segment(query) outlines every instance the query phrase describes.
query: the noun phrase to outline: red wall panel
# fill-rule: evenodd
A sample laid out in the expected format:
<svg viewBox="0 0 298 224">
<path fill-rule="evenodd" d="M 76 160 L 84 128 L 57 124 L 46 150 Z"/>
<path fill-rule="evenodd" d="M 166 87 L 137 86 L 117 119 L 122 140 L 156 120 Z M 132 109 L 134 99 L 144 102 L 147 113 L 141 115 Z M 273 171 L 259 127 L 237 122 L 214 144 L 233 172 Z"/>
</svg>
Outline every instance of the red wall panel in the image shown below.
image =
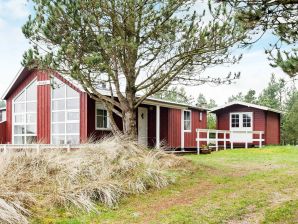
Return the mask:
<svg viewBox="0 0 298 224">
<path fill-rule="evenodd" d="M 191 122 L 192 120 L 191 128 L 191 132 L 185 132 L 184 135 L 184 147 L 187 148 L 196 148 L 197 146 L 196 138 L 197 136 L 196 129 L 200 128 L 201 129 L 206 129 L 207 127 L 207 114 L 206 112 L 202 112 L 202 119 L 200 122 L 200 113 L 201 111 L 196 110 L 192 110 L 191 115 Z"/>
<path fill-rule="evenodd" d="M 87 93 L 80 93 L 80 139 L 81 143 L 86 143 L 88 140 L 88 119 L 88 107 L 87 109 L 88 103 L 88 97 Z"/>
<path fill-rule="evenodd" d="M 175 109 L 169 108 L 168 111 L 168 143 L 169 147 L 174 148 L 180 148 L 181 146 L 181 109 Z"/>
<path fill-rule="evenodd" d="M 39 85 L 41 86 L 37 86 L 37 136 L 38 142 L 46 144 L 50 144 L 51 140 L 51 86 L 49 85 Z M 49 80 L 49 75 L 46 73 L 42 72 L 38 72 L 37 75 L 37 79 L 38 81 L 42 81 Z"/>
<path fill-rule="evenodd" d="M 0 144 L 5 144 L 6 142 L 6 122 L 1 122 L 0 125 Z"/>
<path fill-rule="evenodd" d="M 95 130 L 96 129 L 95 126 L 95 104 L 96 106 L 95 100 L 91 99 L 88 95 L 87 100 L 87 107 L 86 111 L 87 115 L 87 133 L 88 139 L 93 140 L 91 141 L 98 140 L 106 136 L 110 136 L 112 134 L 111 131 L 107 131 Z M 123 126 L 122 124 L 122 120 L 119 116 L 115 115 L 114 114 L 114 118 L 116 123 L 120 130 L 122 130 Z"/>
<path fill-rule="evenodd" d="M 269 145 L 276 144 L 280 144 L 280 115 L 276 113 L 270 112 L 268 111 L 266 114 L 266 134 L 265 132 L 266 140 L 266 144 Z"/>
</svg>

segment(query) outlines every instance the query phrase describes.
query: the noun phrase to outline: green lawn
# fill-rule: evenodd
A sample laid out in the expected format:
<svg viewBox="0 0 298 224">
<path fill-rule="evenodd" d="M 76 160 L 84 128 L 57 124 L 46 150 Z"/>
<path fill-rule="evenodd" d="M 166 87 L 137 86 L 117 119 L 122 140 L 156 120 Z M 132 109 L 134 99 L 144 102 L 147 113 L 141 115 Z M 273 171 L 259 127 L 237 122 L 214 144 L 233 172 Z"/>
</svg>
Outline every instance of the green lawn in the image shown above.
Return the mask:
<svg viewBox="0 0 298 224">
<path fill-rule="evenodd" d="M 177 223 L 181 224 L 202 223 L 283 223 L 298 223 L 298 147 L 268 147 L 261 149 L 239 149 L 216 152 L 209 155 L 195 155 L 185 156 L 191 161 L 189 166 L 184 169 L 172 171 L 178 177 L 176 183 L 165 189 L 152 191 L 146 194 L 129 198 L 121 202 L 117 208 L 110 209 L 99 207 L 100 214 L 84 214 L 73 211 L 63 211 L 56 209 L 38 212 L 39 218 L 33 219 L 34 223 L 128 223 Z"/>
</svg>

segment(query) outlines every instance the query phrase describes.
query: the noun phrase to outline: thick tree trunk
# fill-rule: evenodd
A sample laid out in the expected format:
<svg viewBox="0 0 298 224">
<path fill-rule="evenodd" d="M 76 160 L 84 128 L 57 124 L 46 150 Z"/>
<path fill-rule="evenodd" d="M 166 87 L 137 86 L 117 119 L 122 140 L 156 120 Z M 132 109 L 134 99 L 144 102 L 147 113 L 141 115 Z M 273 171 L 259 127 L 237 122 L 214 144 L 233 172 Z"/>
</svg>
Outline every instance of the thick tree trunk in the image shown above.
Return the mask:
<svg viewBox="0 0 298 224">
<path fill-rule="evenodd" d="M 136 141 L 137 139 L 137 128 L 136 115 L 136 111 L 133 109 L 130 108 L 123 111 L 123 132 L 125 137 L 131 140 Z"/>
</svg>

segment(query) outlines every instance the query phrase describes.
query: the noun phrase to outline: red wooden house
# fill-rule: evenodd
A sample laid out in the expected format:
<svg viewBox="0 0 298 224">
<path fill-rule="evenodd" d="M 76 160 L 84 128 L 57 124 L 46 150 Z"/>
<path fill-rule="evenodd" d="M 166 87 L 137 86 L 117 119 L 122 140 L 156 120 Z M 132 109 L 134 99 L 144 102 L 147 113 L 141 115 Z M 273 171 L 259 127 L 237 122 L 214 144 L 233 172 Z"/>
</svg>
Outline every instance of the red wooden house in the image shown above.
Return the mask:
<svg viewBox="0 0 298 224">
<path fill-rule="evenodd" d="M 85 142 L 90 138 L 94 138 L 98 139 L 111 133 L 107 112 L 102 104 L 91 99 L 85 91 L 77 83 L 72 80 L 67 80 L 58 74 L 54 73 L 48 74 L 44 72 L 36 70 L 29 70 L 24 68 L 18 74 L 2 98 L 6 101 L 6 122 L 0 123 L 0 143 L 19 144 L 29 144 L 33 142 L 37 142 L 49 144 L 76 144 Z M 156 99 L 148 99 L 137 109 L 138 139 L 140 143 L 150 146 L 158 146 L 163 142 L 170 148 L 196 148 L 196 128 L 207 128 L 207 113 L 206 109 L 198 107 Z M 120 129 L 122 128 L 122 123 L 121 119 L 115 115 L 116 121 Z"/>
<path fill-rule="evenodd" d="M 254 131 L 262 131 L 264 136 L 265 144 L 268 145 L 280 144 L 280 123 L 281 113 L 280 111 L 263 106 L 248 103 L 240 102 L 233 102 L 220 107 L 214 108 L 211 112 L 216 114 L 217 120 L 217 130 L 228 130 L 233 132 L 230 137 L 233 143 L 249 141 L 247 142 L 253 143 L 252 140 L 258 138 L 251 133 Z"/>
</svg>

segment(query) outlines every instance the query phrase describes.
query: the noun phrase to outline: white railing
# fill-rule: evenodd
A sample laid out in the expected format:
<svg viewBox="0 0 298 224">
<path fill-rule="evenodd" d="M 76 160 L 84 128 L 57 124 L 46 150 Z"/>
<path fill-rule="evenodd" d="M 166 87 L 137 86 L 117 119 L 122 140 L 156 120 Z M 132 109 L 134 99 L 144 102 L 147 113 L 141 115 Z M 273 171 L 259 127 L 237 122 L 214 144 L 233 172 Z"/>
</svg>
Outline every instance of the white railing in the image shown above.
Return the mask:
<svg viewBox="0 0 298 224">
<path fill-rule="evenodd" d="M 72 151 L 71 150 L 87 148 L 93 148 L 97 146 L 96 144 L 87 144 L 73 145 L 67 144 L 68 145 L 63 145 L 43 144 L 25 144 L 27 145 L 22 144 L 18 145 L 12 144 L 0 144 L 0 152 L 7 153 L 8 151 L 27 150 L 34 150 L 38 153 L 42 151 L 43 150 L 65 150 L 68 152 Z"/>
<path fill-rule="evenodd" d="M 227 142 L 230 142 L 230 146 L 232 150 L 234 148 L 234 144 L 233 139 L 230 138 L 232 133 L 233 134 L 252 134 L 252 139 L 250 138 L 246 138 L 245 140 L 241 141 L 237 141 L 237 143 L 243 143 L 245 144 L 245 148 L 248 148 L 248 143 L 258 142 L 259 147 L 261 148 L 264 141 L 263 136 L 264 132 L 262 131 L 234 131 L 224 130 L 204 129 L 196 129 L 197 135 L 196 142 L 197 140 L 197 153 L 200 154 L 200 145 L 202 142 L 206 142 L 207 144 L 206 143 L 207 147 L 210 143 L 214 143 L 216 151 L 218 151 L 219 147 L 219 142 L 223 142 L 223 148 L 226 149 L 227 147 Z M 200 137 L 200 133 L 205 133 L 206 137 Z M 210 134 L 214 134 L 215 136 L 214 138 L 210 137 Z M 254 139 L 254 135 L 258 135 L 258 139 Z"/>
</svg>

